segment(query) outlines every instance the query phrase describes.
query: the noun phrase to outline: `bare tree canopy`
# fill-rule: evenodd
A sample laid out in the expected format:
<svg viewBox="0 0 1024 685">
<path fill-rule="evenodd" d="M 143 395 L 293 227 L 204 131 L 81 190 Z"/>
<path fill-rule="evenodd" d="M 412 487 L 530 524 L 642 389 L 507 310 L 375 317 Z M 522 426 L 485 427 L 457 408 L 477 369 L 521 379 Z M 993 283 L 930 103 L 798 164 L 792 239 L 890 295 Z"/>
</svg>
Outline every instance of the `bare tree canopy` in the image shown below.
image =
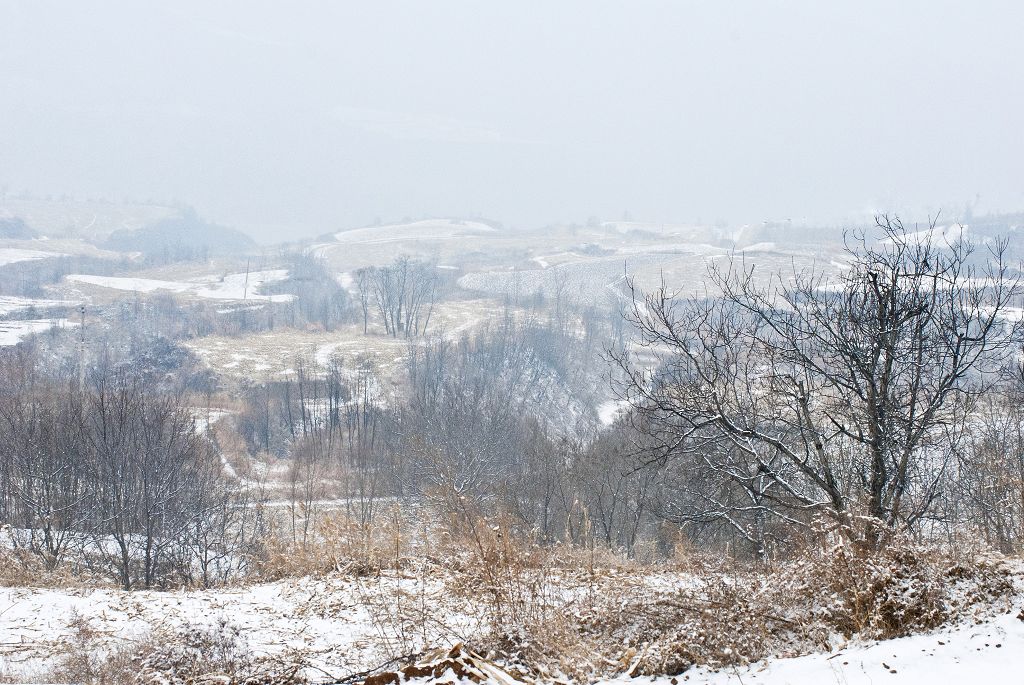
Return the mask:
<svg viewBox="0 0 1024 685">
<path fill-rule="evenodd" d="M 908 232 L 898 218 L 878 217 L 879 241 L 860 233 L 847 238 L 848 265 L 831 278 L 819 268 L 763 275 L 736 256 L 709 269 L 709 283 L 718 292 L 683 298 L 665 286 L 643 294 L 630 282 L 633 300 L 627 317 L 638 333 L 635 345 L 658 358 L 657 366 L 638 364 L 636 350 L 620 349 L 612 354 L 627 378 L 623 389 L 643 433 L 657 438 L 650 459 L 664 464 L 681 455 L 720 487 L 701 486 L 699 498 L 674 510 L 681 518 L 726 520 L 762 550 L 771 522 L 806 522 L 821 513 L 874 545 L 886 531 L 913 525 L 927 515 L 939 489 L 956 433 L 950 429 L 966 421 L 979 394 L 994 381 L 1020 343 L 1021 327 L 1005 315 L 1019 293 L 1018 277 L 1005 261 L 1005 242 L 992 242 L 983 251 L 962 237 L 947 242 L 932 231 Z"/>
<path fill-rule="evenodd" d="M 401 255 L 390 265 L 382 267 L 368 267 L 358 270 L 356 279 L 363 318 L 364 333 L 367 332 L 371 301 L 375 304 L 386 334 L 395 337 L 412 337 L 424 334 L 428 326 L 438 294 L 439 280 L 433 266 Z"/>
</svg>

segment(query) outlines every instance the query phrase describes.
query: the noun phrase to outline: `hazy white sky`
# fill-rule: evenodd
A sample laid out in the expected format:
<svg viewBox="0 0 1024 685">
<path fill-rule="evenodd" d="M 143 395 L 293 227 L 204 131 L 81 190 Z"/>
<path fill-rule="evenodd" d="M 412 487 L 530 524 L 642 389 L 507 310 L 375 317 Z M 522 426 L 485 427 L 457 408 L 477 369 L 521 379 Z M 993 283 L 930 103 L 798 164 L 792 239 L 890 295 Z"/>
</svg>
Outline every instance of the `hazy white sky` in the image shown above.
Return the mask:
<svg viewBox="0 0 1024 685">
<path fill-rule="evenodd" d="M 1024 209 L 1024 2 L 668 2 L 532 1 L 287 2 L 0 0 L 0 184 L 15 191 L 185 201 L 205 215 L 271 239 L 408 216 L 479 214 L 521 227 L 596 216 L 669 221 L 845 220 L 875 209 L 957 211 L 980 194 L 982 209 Z"/>
</svg>

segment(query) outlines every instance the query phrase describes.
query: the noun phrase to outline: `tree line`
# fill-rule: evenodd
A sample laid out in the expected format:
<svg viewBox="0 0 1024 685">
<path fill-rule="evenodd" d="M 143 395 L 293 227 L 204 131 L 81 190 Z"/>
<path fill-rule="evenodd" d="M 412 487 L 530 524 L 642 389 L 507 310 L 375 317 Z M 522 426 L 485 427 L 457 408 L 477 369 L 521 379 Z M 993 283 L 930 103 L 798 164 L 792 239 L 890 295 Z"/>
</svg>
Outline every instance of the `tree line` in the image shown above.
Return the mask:
<svg viewBox="0 0 1024 685">
<path fill-rule="evenodd" d="M 123 366 L 98 364 L 84 388 L 67 369 L 48 372 L 25 345 L 1 356 L 0 430 L 10 437 L 0 448 L 0 515 L 27 547 L 53 567 L 69 561 L 108 573 L 126 587 L 158 586 L 186 579 L 210 583 L 244 571 L 271 533 L 303 545 L 314 533 L 326 499 L 363 525 L 373 525 L 385 503 L 403 503 L 409 515 L 455 521 L 500 514 L 543 541 L 606 546 L 637 555 L 666 554 L 678 543 L 764 560 L 818 534 L 839 534 L 866 548 L 878 548 L 901 533 L 951 542 L 967 535 L 1007 552 L 1020 551 L 1024 534 L 1024 385 L 1019 271 L 1008 263 L 1005 241 L 978 245 L 905 230 L 898 219 L 880 218 L 877 235 L 850 234 L 843 269 L 764 270 L 738 256 L 711 265 L 707 291 L 694 295 L 626 282 L 625 313 L 560 300 L 556 312 L 541 299 L 533 309 L 507 302 L 492 322 L 458 336 L 431 335 L 428 326 L 438 287 L 427 264 L 406 260 L 358 274 L 364 329 L 373 317 L 393 337 L 421 337 L 409 346 L 398 393 L 385 393 L 373 367 L 355 359 L 295 359 L 293 373 L 276 381 L 244 383 L 231 393 L 235 409 L 212 434 L 195 428 L 197 394 L 218 392 L 192 383 L 151 382 L 159 376 Z M 289 506 L 276 527 L 261 517 L 260 492 L 224 466 L 221 436 L 253 461 L 284 460 L 287 470 L 276 494 Z M 594 409 L 612 383 L 625 409 L 613 426 L 600 427 Z"/>
<path fill-rule="evenodd" d="M 0 519 L 11 527 L 12 541 L 36 554 L 51 570 L 65 564 L 113 577 L 125 589 L 199 581 L 208 584 L 232 574 L 243 563 L 254 533 L 244 495 L 231 488 L 223 476 L 219 454 L 210 440 L 196 429 L 195 419 L 180 395 L 155 392 L 127 373 L 93 378 L 87 388 L 80 388 L 74 379 L 22 377 L 22 384 L 7 387 L 0 397 L 0 430 L 6 439 L 0 445 Z"/>
</svg>

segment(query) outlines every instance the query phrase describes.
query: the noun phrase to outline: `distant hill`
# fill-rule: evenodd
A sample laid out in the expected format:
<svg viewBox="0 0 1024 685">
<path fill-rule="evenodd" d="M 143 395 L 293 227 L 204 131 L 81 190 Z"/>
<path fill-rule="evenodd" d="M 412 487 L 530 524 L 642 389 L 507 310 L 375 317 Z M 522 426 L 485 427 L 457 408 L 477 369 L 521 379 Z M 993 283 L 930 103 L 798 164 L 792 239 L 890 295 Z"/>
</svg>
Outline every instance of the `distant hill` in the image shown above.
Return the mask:
<svg viewBox="0 0 1024 685">
<path fill-rule="evenodd" d="M 12 217 L 6 218 L 0 217 L 0 239 L 18 239 L 25 240 L 34 238 L 38 236 L 36 231 L 26 224 L 24 220 L 18 217 Z"/>
<path fill-rule="evenodd" d="M 159 261 L 178 261 L 217 255 L 245 253 L 255 248 L 256 244 L 250 237 L 238 230 L 205 222 L 194 211 L 186 211 L 177 216 L 167 218 L 141 228 L 115 231 L 103 243 L 103 248 L 124 252 L 140 252 L 148 258 Z"/>
<path fill-rule="evenodd" d="M 52 239 L 68 238 L 95 241 L 103 241 L 115 230 L 136 229 L 176 215 L 181 211 L 175 208 L 162 205 L 98 200 L 82 200 L 71 198 L 51 198 L 7 197 L 0 200 L 0 216 L 20 218 L 37 233 Z"/>
</svg>

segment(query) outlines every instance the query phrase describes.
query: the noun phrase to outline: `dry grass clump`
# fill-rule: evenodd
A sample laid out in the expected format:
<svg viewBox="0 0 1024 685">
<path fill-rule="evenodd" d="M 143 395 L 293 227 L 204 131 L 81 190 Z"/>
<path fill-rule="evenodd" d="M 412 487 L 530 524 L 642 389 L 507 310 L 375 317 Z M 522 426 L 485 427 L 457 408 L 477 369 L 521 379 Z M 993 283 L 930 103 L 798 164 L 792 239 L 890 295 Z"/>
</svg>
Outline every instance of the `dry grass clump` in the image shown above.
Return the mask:
<svg viewBox="0 0 1024 685">
<path fill-rule="evenodd" d="M 1013 594 L 1013 576 L 1007 565 L 987 555 L 960 561 L 926 546 L 902 539 L 879 551 L 865 551 L 846 544 L 808 548 L 796 558 L 771 568 L 696 557 L 687 562 L 689 573 L 673 573 L 657 566 L 638 568 L 628 562 L 599 565 L 593 555 L 558 546 L 545 546 L 500 521 L 479 520 L 446 542 L 450 562 L 445 591 L 472 606 L 480 618 L 473 648 L 496 659 L 509 670 L 544 680 L 565 679 L 582 682 L 626 672 L 632 675 L 677 675 L 697 664 L 715 668 L 748 663 L 772 656 L 790 656 L 824 649 L 851 638 L 886 639 L 929 630 L 969 616 L 969 612 L 989 611 Z"/>
<path fill-rule="evenodd" d="M 642 577 L 640 566 L 619 554 L 597 547 L 581 548 L 563 544 L 544 543 L 530 531 L 519 530 L 512 517 L 501 515 L 495 517 L 463 516 L 457 525 L 448 525 L 433 546 L 444 565 L 444 594 L 448 599 L 461 600 L 465 611 L 478 619 L 472 636 L 474 649 L 498 660 L 511 672 L 525 678 L 547 682 L 574 679 L 582 681 L 595 674 L 608 671 L 607 654 L 588 631 L 585 619 L 603 599 L 617 596 L 615 585 L 624 580 Z"/>
<path fill-rule="evenodd" d="M 405 552 L 405 540 L 401 514 L 396 510 L 374 523 L 361 523 L 340 512 L 326 512 L 318 515 L 311 534 L 303 540 L 272 532 L 264 539 L 262 552 L 255 561 L 256 576 L 265 580 L 275 580 L 288 577 L 319 576 L 334 574 L 364 576 L 401 565 Z"/>
<path fill-rule="evenodd" d="M 148 639 L 135 646 L 109 646 L 104 643 L 102 633 L 95 628 L 89 620 L 79 615 L 74 615 L 69 624 L 72 630 L 71 635 L 62 643 L 63 656 L 45 677 L 48 682 L 73 682 L 85 685 L 128 685 L 136 682 L 137 666 L 136 654 L 147 649 Z"/>
<path fill-rule="evenodd" d="M 42 555 L 14 542 L 9 530 L 0 529 L 0 585 L 11 587 L 68 587 L 95 584 L 103 580 L 88 568 L 72 568 L 70 564 L 64 563 L 53 569 Z"/>
<path fill-rule="evenodd" d="M 748 663 L 772 656 L 791 656 L 821 649 L 851 638 L 886 639 L 927 631 L 969 616 L 969 612 L 992 611 L 1014 593 L 1011 569 L 992 557 L 979 557 L 966 562 L 906 539 L 878 551 L 862 551 L 845 544 L 805 552 L 798 558 L 766 572 L 724 573 L 712 574 L 693 588 L 680 590 L 675 597 L 657 599 L 645 611 L 660 616 L 661 627 L 659 636 L 636 645 L 637 657 L 628 670 L 634 675 L 677 674 L 696 664 L 718 667 Z M 659 633 L 658 626 L 647 623 L 649 629 Z"/>
<path fill-rule="evenodd" d="M 790 588 L 813 620 L 825 624 L 848 639 L 855 635 L 868 639 L 889 639 L 929 630 L 963 617 L 974 608 L 987 609 L 1010 596 L 1014 589 L 1012 574 L 1008 566 L 997 558 L 983 554 L 962 560 L 907 539 L 899 539 L 877 552 L 866 552 L 845 544 L 806 553 L 791 566 L 794 577 L 800 579 Z"/>
<path fill-rule="evenodd" d="M 300 675 L 303 663 L 300 657 L 256 658 L 251 653 L 240 628 L 222 620 L 210 626 L 186 626 L 172 635 L 166 636 L 139 658 L 139 674 L 136 682 L 140 685 L 191 685 L 195 683 L 216 683 L 226 685 L 286 685 L 306 682 Z"/>
<path fill-rule="evenodd" d="M 240 629 L 223 620 L 208 626 L 186 625 L 177 630 L 148 634 L 130 644 L 109 645 L 103 633 L 95 629 L 90 621 L 77 616 L 71 623 L 73 633 L 63 645 L 64 655 L 46 676 L 46 680 L 52 682 L 73 682 L 85 685 L 192 685 L 198 683 L 225 685 L 286 685 L 306 682 L 299 675 L 303 662 L 297 658 L 257 658 L 252 655 Z"/>
<path fill-rule="evenodd" d="M 0 584 L 7 586 L 28 586 L 39 585 L 50 573 L 39 556 L 24 548 L 10 548 L 6 546 L 0 546 Z"/>
<path fill-rule="evenodd" d="M 631 675 L 677 675 L 698 664 L 714 668 L 751 662 L 779 652 L 800 653 L 820 648 L 827 643 L 820 627 L 806 626 L 783 614 L 768 597 L 763 579 L 750 575 L 712 575 L 690 587 L 659 595 L 644 603 L 641 597 L 637 607 L 627 613 L 629 619 L 607 632 L 595 631 L 602 643 L 609 644 L 608 637 L 625 634 L 628 647 L 619 661 Z"/>
</svg>

